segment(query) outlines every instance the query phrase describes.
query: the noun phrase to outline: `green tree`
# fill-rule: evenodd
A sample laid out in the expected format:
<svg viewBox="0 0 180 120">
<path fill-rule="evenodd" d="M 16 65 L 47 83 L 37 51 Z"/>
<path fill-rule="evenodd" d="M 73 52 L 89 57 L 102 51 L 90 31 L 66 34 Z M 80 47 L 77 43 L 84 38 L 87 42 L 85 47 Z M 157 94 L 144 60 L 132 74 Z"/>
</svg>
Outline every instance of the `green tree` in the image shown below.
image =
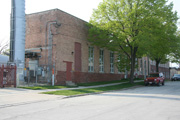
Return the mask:
<svg viewBox="0 0 180 120">
<path fill-rule="evenodd" d="M 176 36 L 176 41 L 177 39 L 176 43 L 171 45 L 171 52 L 168 56 L 168 59 L 172 62 L 176 63 L 180 63 L 180 31 L 177 31 Z"/>
<path fill-rule="evenodd" d="M 95 9 L 92 16 L 90 20 L 89 31 L 89 41 L 93 44 L 98 46 L 107 48 L 107 49 L 115 51 L 118 53 L 126 55 L 130 62 L 130 64 L 128 64 L 130 68 L 130 83 L 133 83 L 134 81 L 135 60 L 137 57 L 141 57 L 144 53 L 145 55 L 147 53 L 143 50 L 145 41 L 146 41 L 146 45 L 150 45 L 151 44 L 150 40 L 151 40 L 149 33 L 153 33 L 154 32 L 154 28 L 159 31 L 161 30 L 161 26 L 159 26 L 159 22 L 161 23 L 160 19 L 168 19 L 168 17 L 172 17 L 177 16 L 176 13 L 171 12 L 172 10 L 172 3 L 171 5 L 167 5 L 165 0 L 103 0 L 103 2 L 99 4 L 98 9 Z M 154 37 L 155 34 L 150 34 Z"/>
<path fill-rule="evenodd" d="M 130 62 L 127 56 L 123 54 L 118 54 L 116 65 L 118 69 L 119 72 L 125 72 L 130 70 Z"/>
<path fill-rule="evenodd" d="M 164 64 L 171 60 L 172 57 L 174 59 L 172 60 L 178 59 L 180 59 L 176 57 L 179 56 L 180 56 L 180 40 L 177 34 L 176 35 L 177 27 L 176 25 L 177 21 L 177 17 L 175 14 L 172 18 L 172 16 L 167 19 L 159 19 L 159 21 L 160 21 L 158 25 L 161 30 L 155 29 L 153 30 L 156 32 L 149 34 L 151 38 L 150 42 L 152 43 L 148 46 L 148 45 L 144 48 L 147 52 L 147 54 L 151 59 L 156 61 L 156 72 L 159 72 L 159 65 L 160 63 Z M 173 14 L 168 14 L 171 15 Z M 172 7 L 172 4 L 171 5 Z M 159 35 L 156 35 L 157 34 Z"/>
</svg>

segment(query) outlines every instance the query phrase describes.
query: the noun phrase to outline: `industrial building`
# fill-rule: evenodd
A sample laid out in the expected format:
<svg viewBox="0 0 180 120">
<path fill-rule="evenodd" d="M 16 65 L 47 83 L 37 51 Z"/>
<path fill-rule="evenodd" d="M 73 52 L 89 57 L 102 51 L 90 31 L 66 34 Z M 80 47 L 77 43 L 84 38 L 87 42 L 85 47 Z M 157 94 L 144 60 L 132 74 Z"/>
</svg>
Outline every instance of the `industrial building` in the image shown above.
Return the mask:
<svg viewBox="0 0 180 120">
<path fill-rule="evenodd" d="M 26 15 L 26 40 L 25 44 L 26 52 L 25 50 L 26 63 L 26 67 L 29 72 L 26 76 L 28 78 L 33 77 L 37 80 L 43 82 L 51 82 L 56 85 L 63 85 L 77 83 L 94 82 L 101 81 L 120 80 L 128 77 L 128 72 L 119 72 L 117 68 L 114 63 L 117 61 L 117 55 L 113 52 L 106 49 L 93 46 L 89 43 L 87 38 L 88 34 L 87 22 L 65 12 L 58 9 L 55 9 L 46 11 L 32 14 Z M 143 78 L 151 72 L 155 72 L 155 64 L 146 57 L 138 60 L 139 67 L 136 69 L 135 76 Z M 169 65 L 168 64 L 160 66 L 160 71 L 165 73 L 166 77 L 169 78 Z"/>
</svg>

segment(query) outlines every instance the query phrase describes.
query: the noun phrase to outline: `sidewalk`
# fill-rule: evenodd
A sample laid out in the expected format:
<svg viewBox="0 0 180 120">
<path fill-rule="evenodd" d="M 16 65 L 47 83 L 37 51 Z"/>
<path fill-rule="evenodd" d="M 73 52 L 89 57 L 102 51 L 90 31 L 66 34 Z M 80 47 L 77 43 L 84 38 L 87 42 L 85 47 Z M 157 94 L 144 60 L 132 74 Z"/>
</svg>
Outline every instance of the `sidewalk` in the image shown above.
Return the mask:
<svg viewBox="0 0 180 120">
<path fill-rule="evenodd" d="M 40 94 L 38 93 L 50 91 L 65 90 L 83 89 L 86 88 L 93 88 L 109 86 L 117 85 L 126 83 L 128 82 L 123 82 L 121 83 L 116 83 L 100 85 L 84 87 L 83 86 L 75 88 L 71 88 L 55 89 L 38 90 L 33 90 L 18 88 L 6 88 L 0 89 L 0 109 L 2 108 L 16 106 L 21 105 L 34 103 L 46 101 L 53 100 L 62 99 L 66 97 L 67 96 L 57 95 Z M 139 81 L 134 81 L 137 82 L 141 82 L 141 80 L 137 80 Z"/>
<path fill-rule="evenodd" d="M 101 85 L 89 86 L 81 86 L 74 88 L 69 88 L 55 89 L 49 89 L 41 90 L 37 90 L 35 91 L 44 92 L 52 91 L 63 90 L 71 90 L 78 89 L 91 88 L 104 87 L 109 86 L 118 85 L 126 83 L 129 83 L 127 82 L 120 82 L 122 83 L 117 83 L 105 84 Z M 145 80 L 135 80 L 137 81 L 133 81 L 136 82 L 141 82 Z"/>
</svg>

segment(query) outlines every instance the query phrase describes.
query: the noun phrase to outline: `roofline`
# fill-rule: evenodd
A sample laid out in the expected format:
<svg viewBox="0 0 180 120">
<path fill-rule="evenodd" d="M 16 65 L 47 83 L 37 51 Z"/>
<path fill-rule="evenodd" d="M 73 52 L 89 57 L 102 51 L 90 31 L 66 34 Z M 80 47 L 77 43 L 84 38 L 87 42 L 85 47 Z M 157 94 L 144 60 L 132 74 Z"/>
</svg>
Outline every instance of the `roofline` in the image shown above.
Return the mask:
<svg viewBox="0 0 180 120">
<path fill-rule="evenodd" d="M 87 21 L 83 20 L 82 19 L 75 16 L 71 14 L 57 8 L 53 9 L 37 12 L 28 14 L 26 14 L 27 16 L 37 14 L 48 12 L 53 11 L 59 11 L 64 12 L 64 13 L 76 18 L 87 23 L 89 23 Z"/>
</svg>

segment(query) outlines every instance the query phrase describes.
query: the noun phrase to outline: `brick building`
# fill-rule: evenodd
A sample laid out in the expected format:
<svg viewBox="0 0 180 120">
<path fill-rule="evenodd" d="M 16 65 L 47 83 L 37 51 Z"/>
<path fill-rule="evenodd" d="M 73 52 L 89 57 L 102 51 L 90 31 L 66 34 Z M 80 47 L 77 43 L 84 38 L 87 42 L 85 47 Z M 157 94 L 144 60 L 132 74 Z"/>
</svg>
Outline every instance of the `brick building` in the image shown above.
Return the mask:
<svg viewBox="0 0 180 120">
<path fill-rule="evenodd" d="M 174 74 L 180 74 L 180 68 L 172 67 L 168 68 L 170 69 L 170 80 L 172 78 Z"/>
<path fill-rule="evenodd" d="M 148 74 L 153 73 L 157 72 L 156 71 L 156 62 L 151 60 L 147 57 L 141 57 L 143 58 L 139 58 L 138 61 L 138 69 L 135 70 L 135 75 L 137 72 L 138 76 L 138 77 L 145 78 Z M 159 64 L 159 72 L 162 72 L 163 73 L 165 78 L 167 79 L 171 79 L 170 78 L 169 63 L 169 62 L 165 64 Z"/>
<path fill-rule="evenodd" d="M 62 85 L 66 84 L 71 81 L 74 83 L 92 82 L 99 81 L 120 80 L 126 76 L 125 73 L 120 73 L 114 64 L 118 57 L 112 52 L 106 49 L 103 49 L 96 46 L 91 46 L 87 39 L 88 34 L 88 30 L 86 24 L 86 22 L 80 19 L 58 9 L 55 9 L 46 11 L 32 14 L 26 15 L 26 57 L 27 67 L 32 70 L 39 69 L 43 70 L 39 72 L 47 73 L 55 74 L 55 84 L 57 85 L 61 84 Z M 144 63 L 145 58 L 143 58 L 142 66 L 140 66 L 135 72 L 142 77 L 145 74 L 149 74 L 147 69 L 151 70 L 151 68 L 146 66 L 151 65 L 147 63 L 149 62 Z M 46 75 L 39 74 L 43 79 Z M 141 64 L 140 61 L 139 59 L 139 64 Z M 139 72 L 144 70 L 144 72 Z"/>
</svg>

